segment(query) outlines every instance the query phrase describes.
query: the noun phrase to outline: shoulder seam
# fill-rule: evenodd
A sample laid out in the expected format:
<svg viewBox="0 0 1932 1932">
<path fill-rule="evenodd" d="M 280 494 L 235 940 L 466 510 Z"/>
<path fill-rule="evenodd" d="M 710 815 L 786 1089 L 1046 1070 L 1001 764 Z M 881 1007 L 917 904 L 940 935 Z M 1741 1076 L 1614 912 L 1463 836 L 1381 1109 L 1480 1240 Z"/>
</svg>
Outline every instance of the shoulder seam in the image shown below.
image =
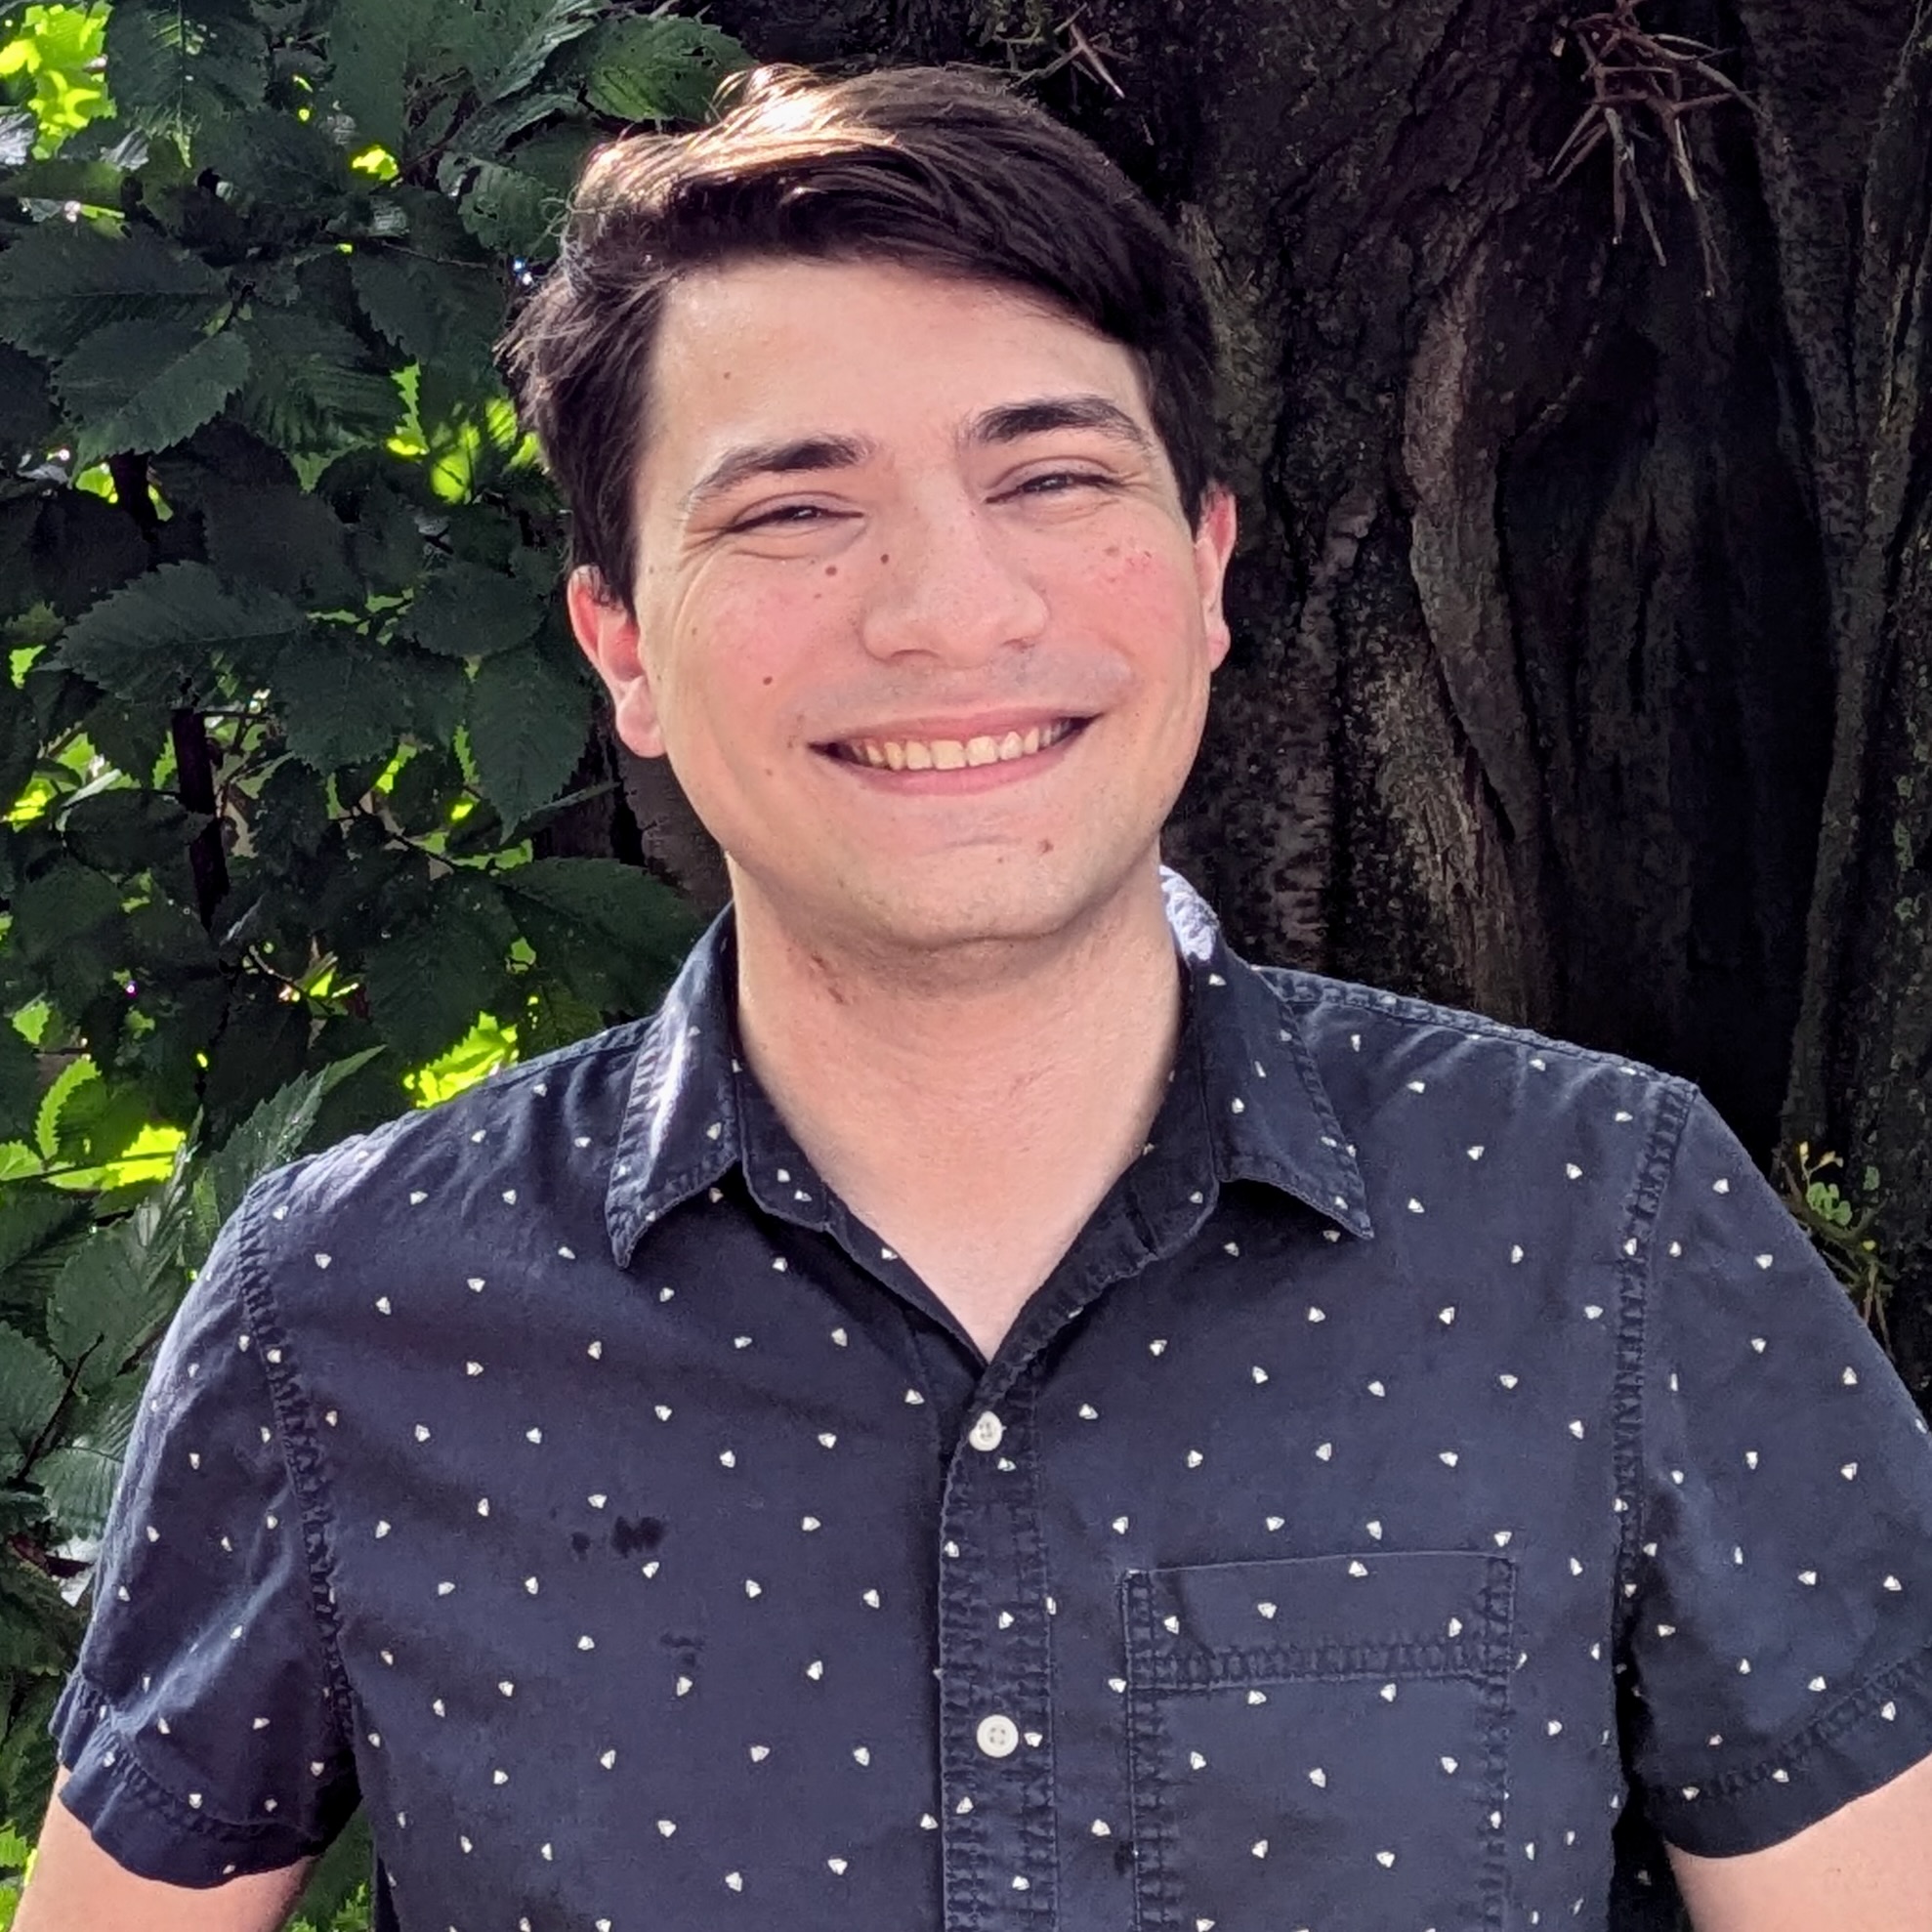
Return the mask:
<svg viewBox="0 0 1932 1932">
<path fill-rule="evenodd" d="M 258 1341 L 273 1337 L 260 1351 L 260 1365 L 274 1417 L 283 1463 L 301 1511 L 310 1603 L 328 1671 L 330 1700 L 343 1748 L 353 1755 L 353 1697 L 341 1650 L 333 1588 L 325 1579 L 330 1563 L 327 1508 L 316 1465 L 316 1449 L 292 1362 L 271 1363 L 270 1345 L 287 1355 L 288 1338 L 270 1288 L 264 1259 L 266 1240 L 260 1223 L 265 1190 L 251 1186 L 238 1210 L 239 1292 Z"/>
</svg>

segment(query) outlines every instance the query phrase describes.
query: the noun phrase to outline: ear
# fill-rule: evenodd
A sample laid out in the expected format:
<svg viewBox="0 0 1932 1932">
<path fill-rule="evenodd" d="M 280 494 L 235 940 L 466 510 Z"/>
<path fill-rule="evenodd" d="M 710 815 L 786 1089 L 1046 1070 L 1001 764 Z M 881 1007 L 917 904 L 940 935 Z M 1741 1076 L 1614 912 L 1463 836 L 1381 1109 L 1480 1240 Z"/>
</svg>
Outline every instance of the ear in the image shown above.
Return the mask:
<svg viewBox="0 0 1932 1932">
<path fill-rule="evenodd" d="M 1234 493 L 1221 484 L 1212 484 L 1204 494 L 1194 541 L 1194 561 L 1210 670 L 1217 669 L 1228 654 L 1232 638 L 1223 609 L 1223 586 L 1237 537 L 1237 507 Z"/>
<path fill-rule="evenodd" d="M 647 758 L 663 756 L 665 748 L 637 620 L 631 609 L 613 593 L 596 567 L 579 566 L 570 572 L 566 589 L 569 622 L 577 642 L 609 693 L 617 735 L 632 752 Z"/>
</svg>

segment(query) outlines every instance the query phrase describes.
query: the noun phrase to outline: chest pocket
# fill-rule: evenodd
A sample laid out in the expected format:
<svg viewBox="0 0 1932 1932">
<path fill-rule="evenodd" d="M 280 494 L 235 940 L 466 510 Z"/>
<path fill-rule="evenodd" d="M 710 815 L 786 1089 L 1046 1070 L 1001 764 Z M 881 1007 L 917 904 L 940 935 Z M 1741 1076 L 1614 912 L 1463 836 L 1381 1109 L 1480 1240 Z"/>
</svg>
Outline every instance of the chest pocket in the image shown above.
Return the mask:
<svg viewBox="0 0 1932 1932">
<path fill-rule="evenodd" d="M 1510 1558 L 1479 1552 L 1381 1552 L 1131 1572 L 1122 1579 L 1138 1932 L 1474 1932 L 1503 1924 L 1505 1794 L 1514 1567 Z"/>
</svg>

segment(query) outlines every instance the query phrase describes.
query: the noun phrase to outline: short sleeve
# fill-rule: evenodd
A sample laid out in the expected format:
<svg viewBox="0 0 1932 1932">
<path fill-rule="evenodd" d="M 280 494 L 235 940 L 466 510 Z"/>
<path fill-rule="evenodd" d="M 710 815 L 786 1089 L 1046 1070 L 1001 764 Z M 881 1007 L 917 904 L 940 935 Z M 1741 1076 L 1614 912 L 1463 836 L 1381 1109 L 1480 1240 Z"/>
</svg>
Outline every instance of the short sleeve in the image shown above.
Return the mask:
<svg viewBox="0 0 1932 1932">
<path fill-rule="evenodd" d="M 1909 1394 L 1808 1239 L 1707 1102 L 1693 1094 L 1658 1207 L 1643 1316 L 1640 1495 L 1625 1593 L 1627 1760 L 1651 1820 L 1670 1843 L 1695 1854 L 1725 1857 L 1784 1840 L 1932 1753 L 1932 1443 Z"/>
<path fill-rule="evenodd" d="M 163 1341 L 140 1414 L 93 1582 L 94 1608 L 79 1661 L 52 1720 L 62 1764 L 72 1773 L 62 1799 L 114 1861 L 141 1876 L 189 1887 L 214 1886 L 236 1874 L 282 1869 L 323 1848 L 356 1806 L 352 1756 L 342 1730 L 301 1505 L 291 1484 L 284 1419 L 276 1414 L 270 1379 L 282 1345 L 251 1322 L 245 1290 L 247 1205 L 225 1231 Z"/>
</svg>

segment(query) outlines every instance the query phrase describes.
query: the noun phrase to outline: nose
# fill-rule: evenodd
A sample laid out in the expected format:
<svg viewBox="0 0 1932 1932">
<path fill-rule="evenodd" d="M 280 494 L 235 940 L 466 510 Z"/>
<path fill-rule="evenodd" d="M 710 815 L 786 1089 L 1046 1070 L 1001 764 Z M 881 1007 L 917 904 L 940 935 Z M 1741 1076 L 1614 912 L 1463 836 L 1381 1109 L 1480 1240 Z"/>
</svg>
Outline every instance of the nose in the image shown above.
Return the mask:
<svg viewBox="0 0 1932 1932">
<path fill-rule="evenodd" d="M 895 518 L 880 537 L 880 557 L 861 617 L 861 639 L 868 653 L 887 661 L 922 656 L 941 666 L 971 667 L 1040 635 L 1048 617 L 1048 603 L 1001 532 L 996 515 L 973 500 L 950 496 Z"/>
</svg>

